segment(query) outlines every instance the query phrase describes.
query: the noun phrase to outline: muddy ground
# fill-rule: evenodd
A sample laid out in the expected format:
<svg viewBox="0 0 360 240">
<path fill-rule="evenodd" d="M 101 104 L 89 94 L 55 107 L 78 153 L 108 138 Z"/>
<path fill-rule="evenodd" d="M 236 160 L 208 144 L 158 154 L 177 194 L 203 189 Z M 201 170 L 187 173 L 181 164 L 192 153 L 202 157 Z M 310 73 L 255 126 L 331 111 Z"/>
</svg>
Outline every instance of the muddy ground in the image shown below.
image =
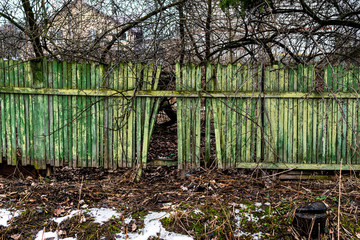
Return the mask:
<svg viewBox="0 0 360 240">
<path fill-rule="evenodd" d="M 196 239 L 256 239 L 253 235 L 234 236 L 235 229 L 233 209 L 242 204 L 248 204 L 249 210 L 255 212 L 254 203 L 270 203 L 270 215 L 257 222 L 241 222 L 240 229 L 252 233 L 261 232 L 261 239 L 302 239 L 291 224 L 296 207 L 312 201 L 323 201 L 328 207 L 328 219 L 322 239 L 337 239 L 338 231 L 342 239 L 360 239 L 359 209 L 360 201 L 360 180 L 353 174 L 343 172 L 340 201 L 340 211 L 338 211 L 339 189 L 339 176 L 335 173 L 332 180 L 279 180 L 277 173 L 258 170 L 254 171 L 244 170 L 228 170 L 224 171 L 207 169 L 194 170 L 182 173 L 174 167 L 153 167 L 146 170 L 140 182 L 134 182 L 136 171 L 124 169 L 113 171 L 101 169 L 73 169 L 65 167 L 56 169 L 50 177 L 36 176 L 14 176 L 0 177 L 0 208 L 21 210 L 23 214 L 12 219 L 9 227 L 0 227 L 0 239 L 34 239 L 37 232 L 42 229 L 61 231 L 63 238 L 76 236 L 80 239 L 114 239 L 116 230 L 136 231 L 141 225 L 142 217 L 149 211 L 172 211 L 172 217 L 164 220 L 163 224 L 169 230 L 192 236 Z M 127 216 L 134 216 L 134 222 L 126 224 L 122 221 L 113 221 L 106 224 L 95 234 L 91 229 L 99 229 L 99 226 L 73 219 L 59 226 L 49 219 L 64 215 L 75 209 L 87 209 L 94 207 L 113 208 Z M 197 209 L 203 212 L 201 216 L 193 213 Z M 340 229 L 337 228 L 337 222 L 340 215 Z M 206 225 L 207 229 L 202 228 Z"/>
</svg>

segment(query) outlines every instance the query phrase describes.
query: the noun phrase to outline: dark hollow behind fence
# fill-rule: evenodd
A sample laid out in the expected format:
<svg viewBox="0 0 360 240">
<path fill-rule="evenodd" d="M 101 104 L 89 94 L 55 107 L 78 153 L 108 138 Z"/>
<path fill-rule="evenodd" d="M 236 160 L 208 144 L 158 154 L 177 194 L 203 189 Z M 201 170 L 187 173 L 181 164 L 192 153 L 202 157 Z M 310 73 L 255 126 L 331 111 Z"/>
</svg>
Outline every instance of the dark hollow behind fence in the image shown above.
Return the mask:
<svg viewBox="0 0 360 240">
<path fill-rule="evenodd" d="M 345 169 L 360 169 L 360 159 L 358 151 L 360 122 L 359 109 L 359 67 L 326 66 L 321 72 L 312 66 L 288 66 L 276 65 L 267 67 L 246 65 L 209 65 L 205 67 L 176 65 L 176 91 L 157 91 L 161 68 L 158 66 L 127 63 L 104 66 L 95 64 L 58 62 L 43 60 L 36 69 L 28 62 L 1 60 L 0 65 L 0 159 L 14 166 L 20 160 L 22 165 L 32 165 L 39 169 L 44 169 L 46 165 L 57 166 L 69 165 L 75 167 L 103 167 L 108 168 L 146 166 L 149 145 L 159 107 L 160 97 L 177 97 L 178 168 L 190 168 L 214 161 L 219 168 L 233 168 L 238 167 L 251 168 L 259 166 L 264 168 L 339 169 L 341 158 Z M 202 130 L 201 110 L 205 106 L 205 126 Z M 204 129 L 205 137 L 200 135 Z M 201 148 L 202 140 L 206 145 Z"/>
</svg>

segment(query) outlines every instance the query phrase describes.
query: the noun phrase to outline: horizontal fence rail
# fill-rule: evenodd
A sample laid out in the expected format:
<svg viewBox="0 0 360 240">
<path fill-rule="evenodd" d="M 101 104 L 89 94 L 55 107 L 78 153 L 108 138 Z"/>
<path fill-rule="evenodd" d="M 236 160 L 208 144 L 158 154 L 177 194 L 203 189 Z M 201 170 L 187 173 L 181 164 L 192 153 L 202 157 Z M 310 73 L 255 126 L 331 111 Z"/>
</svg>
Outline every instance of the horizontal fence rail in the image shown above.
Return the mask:
<svg viewBox="0 0 360 240">
<path fill-rule="evenodd" d="M 41 170 L 49 166 L 100 167 L 110 168 L 146 166 L 149 147 L 161 99 L 165 97 L 175 97 L 177 112 L 178 167 L 183 169 L 214 164 L 220 168 L 256 168 L 339 169 L 342 158 L 344 164 L 343 169 L 360 169 L 359 145 L 360 141 L 359 88 L 360 67 L 325 66 L 319 70 L 312 66 L 285 66 L 281 65 L 261 66 L 236 64 L 196 66 L 189 64 L 175 66 L 176 88 L 169 90 L 158 90 L 161 67 L 150 64 L 130 63 L 113 63 L 107 66 L 87 63 L 49 61 L 45 59 L 37 62 L 0 61 L 0 161 L 5 160 L 9 164 L 32 165 Z"/>
</svg>

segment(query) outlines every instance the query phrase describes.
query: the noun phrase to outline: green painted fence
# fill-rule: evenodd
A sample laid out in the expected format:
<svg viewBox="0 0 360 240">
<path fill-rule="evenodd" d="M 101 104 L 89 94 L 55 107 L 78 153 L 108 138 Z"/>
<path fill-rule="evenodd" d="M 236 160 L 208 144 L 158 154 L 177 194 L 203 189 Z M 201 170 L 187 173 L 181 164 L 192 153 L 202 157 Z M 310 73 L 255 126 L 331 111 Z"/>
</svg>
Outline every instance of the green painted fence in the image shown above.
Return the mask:
<svg viewBox="0 0 360 240">
<path fill-rule="evenodd" d="M 177 67 L 177 79 L 186 82 L 205 80 L 204 90 L 197 90 L 198 96 L 206 98 L 205 105 L 206 110 L 205 131 L 204 162 L 214 161 L 219 168 L 253 168 L 258 167 L 280 169 L 294 168 L 301 169 L 339 169 L 343 158 L 343 169 L 360 169 L 360 157 L 358 152 L 360 140 L 359 89 L 360 91 L 359 67 L 349 67 L 345 70 L 341 67 L 327 66 L 316 78 L 313 66 L 286 66 L 277 65 L 268 67 L 244 65 L 219 65 L 215 66 L 208 64 L 202 77 L 198 75 L 195 77 L 186 73 L 194 67 L 186 66 L 182 68 L 187 72 L 181 73 L 179 64 Z M 189 139 L 182 139 L 179 143 L 179 165 L 191 158 L 194 154 L 183 150 L 189 143 Z M 189 101 L 178 104 L 178 109 L 187 109 L 192 110 L 196 104 Z M 195 127 L 193 122 L 179 119 L 178 128 L 187 129 L 189 125 Z M 197 138 L 194 142 L 200 141 L 200 134 L 190 135 Z M 211 150 L 211 145 L 215 145 L 215 154 Z M 212 141 L 211 134 L 212 130 L 215 136 Z M 181 136 L 190 136 L 183 132 Z M 193 70 L 200 73 L 200 68 Z M 319 91 L 319 82 L 322 87 Z M 191 97 L 197 97 L 194 93 Z"/>
<path fill-rule="evenodd" d="M 69 165 L 75 167 L 97 167 L 101 166 L 107 168 L 132 167 L 146 163 L 147 151 L 151 134 L 154 125 L 159 102 L 152 98 L 134 97 L 134 89 L 145 90 L 156 90 L 161 70 L 159 66 L 155 69 L 152 65 L 131 64 L 121 64 L 106 66 L 83 63 L 73 63 L 50 61 L 43 60 L 40 64 L 41 79 L 36 82 L 33 78 L 40 75 L 34 71 L 29 62 L 17 62 L 11 61 L 0 61 L 0 115 L 1 119 L 0 130 L 1 134 L 0 143 L 0 161 L 5 158 L 9 164 L 15 165 L 20 158 L 22 165 L 33 165 L 39 169 L 45 169 L 46 165 L 55 166 Z M 123 92 L 128 93 L 124 97 Z"/>
<path fill-rule="evenodd" d="M 43 169 L 47 166 L 100 167 L 110 168 L 127 167 L 146 167 L 149 146 L 159 107 L 160 97 L 177 97 L 177 107 L 178 167 L 182 169 L 214 164 L 221 168 L 244 167 L 318 169 L 338 169 L 343 158 L 343 169 L 360 169 L 360 159 L 358 151 L 360 141 L 359 90 L 359 67 L 326 66 L 323 70 L 315 72 L 314 66 L 289 66 L 275 65 L 270 67 L 235 64 L 198 66 L 190 65 L 175 65 L 176 90 L 157 91 L 161 70 L 160 66 L 136 63 L 118 63 L 105 66 L 92 63 L 59 62 L 44 60 L 38 62 L 0 61 L 0 161 L 5 160 L 10 164 L 34 165 L 37 169 Z"/>
</svg>

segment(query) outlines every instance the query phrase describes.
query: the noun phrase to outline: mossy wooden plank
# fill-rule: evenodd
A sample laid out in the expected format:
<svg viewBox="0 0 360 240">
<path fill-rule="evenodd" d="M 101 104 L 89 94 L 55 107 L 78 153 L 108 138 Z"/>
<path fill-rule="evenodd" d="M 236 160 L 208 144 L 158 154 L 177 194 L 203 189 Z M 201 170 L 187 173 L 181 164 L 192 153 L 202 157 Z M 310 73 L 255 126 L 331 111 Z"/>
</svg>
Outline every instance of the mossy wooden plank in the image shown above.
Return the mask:
<svg viewBox="0 0 360 240">
<path fill-rule="evenodd" d="M 333 100 L 332 103 L 332 124 L 331 129 L 332 133 L 331 144 L 331 162 L 328 163 L 332 164 L 336 164 L 337 162 L 337 150 L 336 146 L 337 142 L 337 117 L 338 109 L 337 104 L 335 100 Z"/>
<path fill-rule="evenodd" d="M 16 94 L 14 96 L 14 101 L 12 105 L 12 106 L 14 109 L 15 115 L 14 113 L 15 119 L 15 125 L 16 123 L 15 130 L 15 142 L 17 152 L 20 150 L 20 154 L 21 152 L 19 141 L 19 137 L 17 136 L 21 133 L 20 132 L 19 126 L 20 128 L 19 119 L 20 107 L 19 96 L 20 95 Z M 12 69 L 14 77 L 13 82 L 14 80 L 14 87 L 19 87 L 19 82 L 18 75 L 19 73 L 18 64 L 15 60 L 13 63 Z M 20 163 L 21 165 L 21 160 Z"/>
<path fill-rule="evenodd" d="M 128 162 L 128 150 L 127 152 L 128 146 L 128 140 L 127 142 L 128 136 L 128 124 L 124 124 L 123 129 L 123 137 L 124 155 L 123 153 L 124 159 L 124 165 L 127 167 L 131 167 L 131 166 Z M 129 121 L 129 116 L 130 112 L 128 110 L 129 99 L 124 99 L 123 103 L 124 113 L 124 121 L 127 122 Z M 124 73 L 123 77 L 124 81 L 123 80 L 124 86 L 123 84 L 123 89 L 126 90 L 128 89 L 128 71 L 129 69 L 127 64 L 125 65 L 124 66 Z"/>
<path fill-rule="evenodd" d="M 121 167 L 127 166 L 125 161 L 126 157 L 125 144 L 125 139 L 124 141 L 125 136 L 124 134 L 126 127 L 125 123 L 124 125 L 126 115 L 124 109 L 124 105 L 125 99 L 121 98 L 119 100 L 119 114 L 118 118 L 119 130 L 118 156 L 119 156 L 118 166 Z M 118 90 L 120 91 L 124 89 L 124 80 L 125 82 L 124 75 L 124 69 L 127 69 L 125 68 L 123 63 L 119 63 L 119 83 Z"/>
<path fill-rule="evenodd" d="M 100 98 L 99 101 L 99 149 L 99 165 L 100 167 L 104 167 L 104 161 L 105 163 L 104 156 L 104 150 L 105 152 L 104 143 L 104 126 L 105 116 L 104 111 L 106 111 L 105 109 L 104 98 Z M 99 65 L 97 69 L 96 77 L 97 81 L 97 86 L 99 86 L 99 88 L 103 88 L 104 80 L 103 78 L 104 74 L 104 67 L 101 65 Z"/>
<path fill-rule="evenodd" d="M 283 144 L 283 162 L 289 162 L 288 151 L 290 139 L 288 138 L 289 126 L 289 99 L 284 99 L 283 118 Z M 284 79 L 282 91 L 286 93 L 289 89 L 289 84 L 288 69 L 284 66 L 282 66 L 280 74 L 280 79 L 281 77 Z"/>
<path fill-rule="evenodd" d="M 357 150 L 357 147 L 359 143 L 359 131 L 358 133 L 359 125 L 358 101 L 353 101 L 353 130 L 354 128 L 353 134 L 353 138 L 351 152 L 352 157 L 351 162 L 352 164 L 356 164 L 360 161 L 358 161 L 359 157 Z"/>
<path fill-rule="evenodd" d="M 131 112 L 129 112 L 128 123 L 128 132 L 127 141 L 128 145 L 127 150 L 127 163 L 128 167 L 133 166 L 134 154 L 134 145 L 135 147 L 134 140 L 134 130 L 135 132 L 134 123 L 135 117 L 134 112 L 132 108 L 130 108 L 127 110 Z M 135 82 L 134 67 L 132 63 L 128 63 L 128 89 L 133 89 L 135 86 Z M 127 103 L 132 105 L 134 104 L 132 103 Z"/>
<path fill-rule="evenodd" d="M 44 108 L 43 99 L 44 97 L 41 95 L 34 97 L 33 111 L 34 133 L 34 158 L 35 160 L 34 165 L 36 169 L 43 169 L 46 167 L 45 164 L 45 148 L 44 127 L 44 117 L 43 106 Z"/>
<path fill-rule="evenodd" d="M 196 111 L 195 114 L 195 141 L 195 161 L 196 167 L 200 167 L 200 158 L 201 158 L 200 154 L 201 150 L 201 98 L 199 97 L 194 100 L 196 101 L 195 106 Z M 201 91 L 201 69 L 202 68 L 198 67 L 195 69 L 196 73 L 195 85 L 193 86 L 194 90 L 199 91 Z"/>
<path fill-rule="evenodd" d="M 236 137 L 235 139 L 236 143 L 236 147 L 235 152 L 236 150 L 235 156 L 235 160 L 234 162 L 235 166 L 240 162 L 242 161 L 241 153 L 242 149 L 242 139 L 241 135 L 242 121 L 242 99 L 237 98 L 235 99 L 236 117 L 236 121 L 235 119 L 236 127 Z M 235 91 L 239 92 L 240 90 L 241 92 L 242 84 L 242 80 L 241 69 L 242 67 L 240 63 L 234 65 L 234 69 L 233 72 L 235 72 Z"/>
<path fill-rule="evenodd" d="M 216 152 L 216 159 L 217 165 L 219 168 L 223 168 L 222 159 L 222 151 L 221 136 L 222 132 L 221 127 L 221 115 L 220 117 L 221 111 L 221 104 L 220 99 L 212 99 L 213 113 L 214 121 L 214 125 Z M 219 83 L 221 76 L 221 65 L 217 63 L 216 72 L 216 82 L 215 87 L 216 85 L 216 90 L 218 90 L 220 82 Z"/>
<path fill-rule="evenodd" d="M 355 141 L 352 137 L 355 129 L 353 127 L 353 101 L 349 100 L 348 102 L 347 115 L 347 119 L 346 126 L 347 124 L 346 140 L 345 144 L 346 150 L 346 164 L 351 164 L 351 158 L 352 153 L 351 150 L 352 146 L 352 142 Z"/>
<path fill-rule="evenodd" d="M 26 97 L 25 95 L 25 112 L 27 117 L 26 120 L 26 135 L 27 133 L 26 138 L 27 152 L 26 150 L 27 158 L 27 165 L 31 165 L 32 164 L 33 156 L 33 132 L 32 125 L 33 127 L 32 114 L 32 97 L 31 95 L 27 95 Z M 25 62 L 25 87 L 30 87 L 32 84 L 32 74 L 31 69 L 30 62 Z"/>
<path fill-rule="evenodd" d="M 108 146 L 109 168 L 113 168 L 114 164 L 113 138 L 114 136 L 113 124 L 114 110 L 114 99 L 111 95 L 108 100 L 109 107 L 108 108 L 108 127 L 107 125 L 108 131 Z M 107 71 L 111 71 L 110 75 L 109 73 L 108 76 L 108 88 L 110 89 L 114 89 L 114 73 L 113 68 L 115 67 L 112 67 L 112 69 Z M 135 122 L 135 117 L 134 120 Z"/>
<path fill-rule="evenodd" d="M 86 96 L 88 97 L 85 97 L 85 107 L 86 127 L 85 125 L 86 131 L 86 158 L 87 166 L 90 167 L 93 165 L 92 162 L 92 129 L 91 131 L 92 117 L 91 112 L 92 100 L 90 96 Z M 85 89 L 90 90 L 91 88 L 91 65 L 90 63 L 86 63 L 85 67 L 86 75 L 86 81 Z"/>
<path fill-rule="evenodd" d="M 226 124 L 225 126 L 226 138 L 226 142 L 225 155 L 226 153 L 225 162 L 225 168 L 229 168 L 231 165 L 231 161 L 232 161 L 231 157 L 232 145 L 232 128 L 234 127 L 232 121 L 232 114 L 233 110 L 232 99 L 227 97 L 226 101 L 226 105 L 225 120 Z M 223 77 L 224 81 L 223 82 L 225 91 L 231 91 L 231 79 L 232 77 L 231 64 L 226 65 L 228 66 L 224 66 L 223 73 Z"/>
<path fill-rule="evenodd" d="M 60 160 L 59 161 L 60 155 L 60 135 L 59 137 L 60 129 L 59 131 L 60 127 L 59 121 L 60 123 L 59 116 L 59 96 L 54 96 L 53 99 L 53 104 L 54 120 L 53 124 L 54 124 L 53 130 L 54 140 L 54 160 L 55 160 L 54 164 L 55 166 L 59 166 Z M 51 64 L 52 67 L 53 85 L 54 88 L 59 88 L 59 79 L 57 63 L 56 61 L 52 61 Z"/>
<path fill-rule="evenodd" d="M 148 148 L 150 140 L 150 120 L 152 103 L 150 98 L 146 98 L 145 101 L 145 109 L 143 126 L 140 127 L 143 127 L 143 145 L 140 140 L 139 144 L 141 145 L 139 146 L 140 150 L 142 150 L 141 154 L 142 154 L 141 162 L 143 167 L 146 167 L 147 163 L 147 156 Z M 145 83 L 144 87 L 147 91 L 151 89 L 151 85 L 153 72 L 153 65 L 149 65 L 144 73 L 144 81 Z M 142 149 L 140 148 L 141 146 L 142 145 Z M 140 163 L 140 158 L 139 161 Z"/>
<path fill-rule="evenodd" d="M 183 150 L 183 135 L 182 133 L 183 129 L 182 110 L 182 100 L 181 98 L 177 98 L 177 134 L 178 142 L 177 140 L 178 146 L 178 167 L 179 169 L 183 169 L 183 157 L 184 159 Z M 181 75 L 182 70 L 181 67 L 182 67 L 178 62 L 175 67 L 176 75 L 176 90 L 181 90 L 182 82 L 183 79 Z"/>
<path fill-rule="evenodd" d="M 44 96 L 44 98 L 47 98 L 48 104 L 48 135 L 49 133 L 48 140 L 48 144 L 47 148 L 48 150 L 47 155 L 48 161 L 52 167 L 55 165 L 54 150 L 54 133 L 55 133 L 54 129 L 56 129 L 54 121 L 54 100 L 56 96 L 50 96 L 52 95 L 48 96 Z M 47 69 L 47 74 L 43 74 L 47 76 L 47 81 L 46 81 L 49 88 L 54 88 L 54 83 L 53 79 L 54 79 L 53 69 L 52 62 L 48 62 L 45 64 Z"/>
<path fill-rule="evenodd" d="M 342 153 L 343 164 L 346 164 L 347 162 L 347 137 L 348 125 L 348 121 L 349 115 L 348 114 L 349 108 L 348 110 L 349 105 L 348 100 L 343 100 L 342 104 L 342 108 L 341 112 L 342 118 L 341 124 L 342 124 L 341 149 Z"/>
<path fill-rule="evenodd" d="M 0 93 L 0 131 L 1 144 L 0 147 L 0 158 L 1 158 L 0 162 L 2 162 L 2 158 L 6 158 L 6 116 L 5 103 L 6 95 Z M 0 87 L 4 87 L 5 85 L 5 75 L 7 74 L 5 71 L 5 67 L 4 60 L 2 59 L 0 59 Z"/>
<path fill-rule="evenodd" d="M 68 96 L 63 96 L 62 99 L 62 104 L 61 108 L 62 116 L 63 144 L 63 153 L 61 165 L 67 165 L 70 157 L 69 156 L 69 128 L 68 123 L 69 115 L 68 100 Z M 68 89 L 69 76 L 68 71 L 68 64 L 65 60 L 61 63 L 62 65 L 62 71 L 61 76 L 62 74 L 62 78 L 61 85 L 62 83 L 62 88 L 67 89 Z"/>
<path fill-rule="evenodd" d="M 316 101 L 312 99 L 308 101 L 308 136 L 307 146 L 308 162 L 311 163 L 316 163 L 316 151 L 317 123 L 316 115 L 318 111 L 316 107 Z"/>
<path fill-rule="evenodd" d="M 303 110 L 302 115 L 303 113 L 303 117 L 302 122 L 303 120 L 302 128 L 302 134 L 303 146 L 302 144 L 303 152 L 303 161 L 300 163 L 310 163 L 309 160 L 310 159 L 308 153 L 309 146 L 308 145 L 309 141 L 308 137 L 309 123 L 309 117 L 308 104 L 310 104 L 306 101 L 303 101 L 302 106 L 303 106 Z"/>
<path fill-rule="evenodd" d="M 324 110 L 326 102 L 324 101 L 317 101 L 317 110 L 318 108 L 316 119 L 317 117 L 317 123 L 318 127 L 317 128 L 316 149 L 316 161 L 319 163 L 324 164 L 325 162 L 325 149 L 327 140 L 326 135 L 326 124 L 327 118 L 326 114 Z"/>
<path fill-rule="evenodd" d="M 78 166 L 77 161 L 79 153 L 78 152 L 78 142 L 79 140 L 77 136 L 78 136 L 78 129 L 77 108 L 77 98 L 79 97 L 73 96 L 72 99 L 72 148 L 72 164 L 73 168 Z M 74 61 L 72 64 L 72 81 L 71 85 L 72 89 L 76 89 L 77 85 L 77 65 Z"/>
<path fill-rule="evenodd" d="M 58 125 L 59 137 L 59 163 L 58 161 L 59 166 L 63 166 L 64 158 L 65 157 L 64 152 L 64 112 L 63 101 L 64 97 L 62 96 L 58 96 L 58 115 L 59 121 Z M 63 63 L 59 62 L 57 65 L 57 70 L 58 88 L 63 89 L 64 89 L 63 67 Z"/>
<path fill-rule="evenodd" d="M 25 100 L 26 96 L 22 95 L 19 95 L 19 114 L 17 119 L 18 123 L 18 137 L 21 154 L 21 161 L 23 166 L 27 165 L 26 152 L 26 124 L 25 120 L 27 117 L 27 115 L 25 115 Z M 24 79 L 25 75 L 24 63 L 23 62 L 19 62 L 18 70 L 19 72 L 19 76 L 18 83 L 20 87 L 24 87 L 25 83 Z M 0 143 L 0 147 L 1 149 L 1 145 Z M 0 156 L 1 158 L 1 153 Z"/>
<path fill-rule="evenodd" d="M 289 126 L 289 100 L 285 99 L 284 99 L 283 114 L 283 128 L 282 137 L 283 141 L 282 158 L 282 162 L 289 162 L 288 151 L 290 139 L 288 138 Z"/>
<path fill-rule="evenodd" d="M 298 125 L 298 148 L 297 152 L 298 154 L 297 159 L 297 163 L 301 164 L 304 163 L 304 137 L 303 133 L 304 123 L 304 103 L 302 100 L 298 100 L 298 117 L 297 121 Z"/>
<path fill-rule="evenodd" d="M 289 99 L 288 102 L 288 110 L 287 108 L 288 113 L 287 140 L 288 138 L 287 145 L 287 149 L 286 147 L 287 155 L 287 161 L 285 162 L 291 163 L 295 162 L 294 159 L 293 151 L 296 151 L 296 147 L 294 145 L 295 136 L 294 131 L 294 116 L 295 110 L 294 105 L 294 101 L 293 99 Z"/>
<path fill-rule="evenodd" d="M 135 101 L 136 101 L 136 148 L 137 164 L 142 164 L 145 168 L 146 164 L 146 158 L 145 161 L 142 157 L 143 143 L 144 142 L 148 140 L 142 137 L 146 135 L 147 135 L 149 130 L 149 123 L 146 123 L 147 114 L 150 114 L 150 100 L 149 98 L 145 99 L 140 97 L 137 97 Z M 141 89 L 147 89 L 148 81 L 148 76 L 150 69 L 149 67 L 145 66 L 143 70 L 143 79 L 141 80 L 143 85 Z M 139 76 L 138 81 L 140 81 L 140 73 L 136 74 Z M 143 103 L 146 102 L 145 104 L 145 108 L 143 108 Z M 137 86 L 141 85 L 137 82 Z M 143 114 L 144 109 L 145 110 L 145 114 Z M 142 132 L 143 128 L 145 132 Z"/>
<path fill-rule="evenodd" d="M 119 135 L 118 122 L 119 110 L 118 112 L 119 106 L 119 99 L 114 97 L 113 102 L 113 107 L 112 105 L 113 111 L 113 115 L 111 127 L 113 134 L 113 147 L 112 145 L 113 151 L 113 161 L 112 168 L 115 169 L 117 168 L 119 159 L 119 150 L 118 152 L 119 144 Z M 114 90 L 118 90 L 119 86 L 119 66 L 118 64 L 114 64 L 113 69 L 113 85 L 112 89 Z"/>
<path fill-rule="evenodd" d="M 239 126 L 237 119 L 238 112 L 237 99 L 232 97 L 231 101 L 231 105 L 232 109 L 231 114 L 231 125 L 232 129 L 231 146 L 231 160 L 229 168 L 233 168 L 236 164 L 237 153 L 236 148 L 237 150 L 237 130 Z M 237 82 L 236 65 L 231 65 L 231 80 L 230 91 L 237 91 Z"/>
<path fill-rule="evenodd" d="M 284 158 L 285 156 L 284 157 L 285 145 L 284 147 L 285 141 L 286 141 L 284 136 L 285 118 L 285 114 L 286 109 L 285 104 L 286 99 L 279 99 L 278 102 L 278 119 L 277 123 L 278 127 L 278 135 L 279 133 L 278 140 L 278 144 L 277 148 L 279 160 L 279 162 L 284 162 L 286 158 Z M 278 71 L 278 76 L 277 74 L 279 84 L 279 88 L 278 91 L 282 92 L 284 91 L 285 83 L 285 78 L 284 73 L 283 66 L 280 65 Z"/>
<path fill-rule="evenodd" d="M 271 145 L 272 152 L 271 161 L 276 162 L 278 161 L 278 154 L 279 134 L 279 117 L 278 119 L 279 113 L 279 100 L 277 99 L 272 99 L 271 102 L 272 107 L 271 112 L 271 130 L 272 138 Z M 279 66 L 275 65 L 271 67 L 270 77 L 271 79 L 271 84 L 270 86 L 272 90 L 279 90 L 278 87 L 277 69 L 278 67 Z"/>
<path fill-rule="evenodd" d="M 211 101 L 210 99 L 206 99 L 205 108 L 205 115 L 206 113 L 205 120 L 205 157 L 204 162 L 205 160 L 205 164 L 207 167 L 210 163 L 211 149 L 211 110 L 212 110 L 211 105 Z M 213 68 L 212 64 L 208 63 L 207 62 L 206 69 L 205 81 L 206 83 L 206 91 L 210 91 L 214 90 L 213 87 Z"/>
<path fill-rule="evenodd" d="M 193 133 L 192 128 L 193 124 L 192 123 L 192 119 L 193 103 L 192 99 L 186 99 L 185 116 L 186 114 L 185 127 L 185 159 L 186 163 L 185 164 L 186 168 L 187 168 L 191 167 L 193 154 L 192 156 L 192 147 L 191 149 L 192 143 L 192 139 L 193 141 L 192 134 Z M 185 87 L 187 90 L 191 90 L 191 88 L 192 74 L 193 68 L 189 63 L 186 67 L 186 73 L 182 75 L 184 76 L 185 74 L 184 80 L 185 78 Z"/>
<path fill-rule="evenodd" d="M 16 165 L 16 123 L 15 108 L 14 104 L 15 98 L 14 94 L 10 94 L 9 98 L 7 98 L 7 102 L 8 104 L 7 109 L 9 114 L 8 118 L 9 118 L 7 126 L 7 133 L 9 137 L 8 144 L 7 149 L 8 147 L 8 164 L 12 165 Z M 14 64 L 12 60 L 9 60 L 8 63 L 7 67 L 8 75 L 8 85 L 11 86 L 15 86 L 14 76 L 13 65 Z"/>
<path fill-rule="evenodd" d="M 79 136 L 81 140 L 81 143 L 79 147 L 81 148 L 81 158 L 80 163 L 82 167 L 87 167 L 87 124 L 88 126 L 87 120 L 86 101 L 86 97 L 81 97 L 80 100 L 80 106 L 78 110 L 79 112 L 79 119 L 81 119 L 80 124 L 80 134 Z M 79 64 L 79 71 L 80 75 L 78 76 L 79 78 L 79 89 L 86 89 L 87 82 L 86 69 L 86 63 L 83 62 Z"/>
<path fill-rule="evenodd" d="M 343 157 L 342 154 L 342 147 L 343 129 L 343 120 L 342 107 L 343 107 L 341 102 L 337 102 L 336 105 L 336 112 L 334 112 L 337 117 L 336 120 L 336 125 L 337 129 L 336 136 L 336 156 L 335 160 L 338 164 Z M 339 85 L 338 85 L 339 87 L 341 86 Z"/>
</svg>

